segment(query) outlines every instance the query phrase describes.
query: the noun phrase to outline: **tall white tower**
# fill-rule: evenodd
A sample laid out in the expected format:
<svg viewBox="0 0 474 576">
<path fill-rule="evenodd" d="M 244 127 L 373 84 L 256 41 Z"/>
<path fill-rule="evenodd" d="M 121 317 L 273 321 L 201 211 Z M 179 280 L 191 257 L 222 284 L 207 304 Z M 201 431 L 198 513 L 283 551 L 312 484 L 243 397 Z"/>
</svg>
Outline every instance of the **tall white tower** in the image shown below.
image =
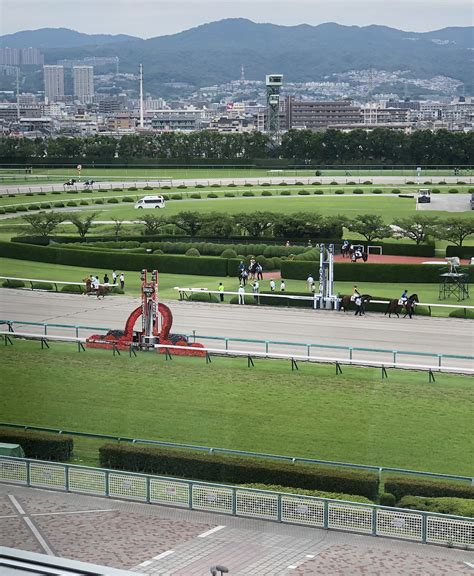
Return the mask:
<svg viewBox="0 0 474 576">
<path fill-rule="evenodd" d="M 140 128 L 144 128 L 144 111 L 143 90 L 143 66 L 141 63 L 139 66 L 140 89 Z"/>
<path fill-rule="evenodd" d="M 64 98 L 64 70 L 63 66 L 55 65 L 46 65 L 43 68 L 44 74 L 45 99 L 49 102 L 54 102 Z"/>
<path fill-rule="evenodd" d="M 94 95 L 93 66 L 73 66 L 73 73 L 74 98 L 84 103 L 85 102 L 91 101 Z"/>
</svg>

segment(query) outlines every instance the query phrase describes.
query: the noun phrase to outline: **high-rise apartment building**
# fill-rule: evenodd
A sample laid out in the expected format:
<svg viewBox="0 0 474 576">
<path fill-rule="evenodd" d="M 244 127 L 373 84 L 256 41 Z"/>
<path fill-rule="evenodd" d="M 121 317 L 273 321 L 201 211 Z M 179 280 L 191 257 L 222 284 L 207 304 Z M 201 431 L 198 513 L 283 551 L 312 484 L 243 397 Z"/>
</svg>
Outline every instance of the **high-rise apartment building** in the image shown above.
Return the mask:
<svg viewBox="0 0 474 576">
<path fill-rule="evenodd" d="M 29 47 L 21 49 L 21 65 L 42 65 L 44 61 L 43 55 L 38 48 Z"/>
<path fill-rule="evenodd" d="M 0 65 L 16 66 L 20 66 L 20 62 L 21 54 L 20 49 L 16 48 L 4 47 L 6 48 L 0 48 Z"/>
<path fill-rule="evenodd" d="M 73 66 L 74 99 L 84 103 L 92 101 L 94 95 L 93 66 Z"/>
<path fill-rule="evenodd" d="M 63 66 L 53 65 L 46 65 L 42 68 L 44 69 L 44 78 L 45 98 L 49 103 L 64 99 L 64 70 Z"/>
</svg>

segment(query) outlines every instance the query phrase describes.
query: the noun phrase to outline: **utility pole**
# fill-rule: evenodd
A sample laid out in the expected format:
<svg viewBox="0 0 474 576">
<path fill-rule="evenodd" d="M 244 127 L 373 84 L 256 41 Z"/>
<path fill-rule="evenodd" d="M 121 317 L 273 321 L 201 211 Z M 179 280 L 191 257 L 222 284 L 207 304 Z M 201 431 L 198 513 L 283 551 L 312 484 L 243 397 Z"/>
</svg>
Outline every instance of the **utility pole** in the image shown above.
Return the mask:
<svg viewBox="0 0 474 576">
<path fill-rule="evenodd" d="M 16 69 L 16 97 L 17 117 L 18 122 L 20 119 L 20 109 L 19 90 L 19 75 L 20 69 L 18 66 Z"/>
</svg>

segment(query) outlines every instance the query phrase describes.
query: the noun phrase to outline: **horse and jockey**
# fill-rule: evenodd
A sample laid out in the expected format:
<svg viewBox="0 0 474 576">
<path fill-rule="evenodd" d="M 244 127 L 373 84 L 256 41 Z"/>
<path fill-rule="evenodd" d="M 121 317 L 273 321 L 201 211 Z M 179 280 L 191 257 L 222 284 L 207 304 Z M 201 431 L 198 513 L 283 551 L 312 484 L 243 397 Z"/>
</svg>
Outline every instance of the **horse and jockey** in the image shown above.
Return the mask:
<svg viewBox="0 0 474 576">
<path fill-rule="evenodd" d="M 108 285 L 100 284 L 98 277 L 91 275 L 83 279 L 86 287 L 85 295 L 96 295 L 98 299 L 100 297 L 104 298 L 109 291 Z"/>
<path fill-rule="evenodd" d="M 76 183 L 77 182 L 76 179 L 71 178 L 63 184 L 64 187 L 68 186 L 66 187 L 74 186 Z"/>
<path fill-rule="evenodd" d="M 360 294 L 357 286 L 354 286 L 352 295 L 346 295 L 341 298 L 341 302 L 340 309 L 346 312 L 351 309 L 356 309 L 356 312 L 360 312 L 361 315 L 365 314 L 365 308 L 367 304 L 372 300 L 372 296 L 368 294 Z"/>
<path fill-rule="evenodd" d="M 355 245 L 351 243 L 347 240 L 344 240 L 341 249 L 341 253 L 343 257 L 349 256 L 351 262 L 357 262 L 358 259 L 362 259 L 365 263 L 368 259 L 368 255 L 365 251 L 363 245 Z"/>
<path fill-rule="evenodd" d="M 390 300 L 385 314 L 386 315 L 388 314 L 390 319 L 392 313 L 396 315 L 399 319 L 399 313 L 405 312 L 403 318 L 409 317 L 411 319 L 414 313 L 415 306 L 419 301 L 418 295 L 415 293 L 409 296 L 408 295 L 408 291 L 405 289 L 402 295 L 399 299 L 394 299 Z"/>
</svg>

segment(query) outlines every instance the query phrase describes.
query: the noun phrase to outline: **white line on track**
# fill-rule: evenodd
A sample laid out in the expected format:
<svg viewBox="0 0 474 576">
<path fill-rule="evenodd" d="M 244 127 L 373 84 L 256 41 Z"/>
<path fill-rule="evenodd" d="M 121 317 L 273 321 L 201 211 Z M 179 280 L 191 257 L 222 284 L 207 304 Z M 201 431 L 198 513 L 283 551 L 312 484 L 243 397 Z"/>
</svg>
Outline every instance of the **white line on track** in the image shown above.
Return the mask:
<svg viewBox="0 0 474 576">
<path fill-rule="evenodd" d="M 208 536 L 226 527 L 223 525 L 219 525 L 197 536 L 199 538 L 203 538 Z"/>
<path fill-rule="evenodd" d="M 29 515 L 33 517 L 38 516 L 40 516 L 61 515 L 78 514 L 97 513 L 108 512 L 113 512 L 116 510 L 112 509 L 99 509 L 97 510 L 90 510 L 78 511 L 54 512 L 34 513 Z"/>
<path fill-rule="evenodd" d="M 52 556 L 56 556 L 55 555 L 42 536 L 39 532 L 35 525 L 33 523 L 31 519 L 26 516 L 23 516 L 23 518 L 26 523 L 36 538 L 39 543 L 47 554 Z"/>
<path fill-rule="evenodd" d="M 159 560 L 168 556 L 174 553 L 174 550 L 168 550 L 154 557 L 153 556 L 153 560 Z"/>
<path fill-rule="evenodd" d="M 17 500 L 13 495 L 8 495 L 9 498 L 12 503 L 16 509 L 21 515 L 25 515 L 26 514 L 25 512 L 18 501 Z"/>
</svg>

